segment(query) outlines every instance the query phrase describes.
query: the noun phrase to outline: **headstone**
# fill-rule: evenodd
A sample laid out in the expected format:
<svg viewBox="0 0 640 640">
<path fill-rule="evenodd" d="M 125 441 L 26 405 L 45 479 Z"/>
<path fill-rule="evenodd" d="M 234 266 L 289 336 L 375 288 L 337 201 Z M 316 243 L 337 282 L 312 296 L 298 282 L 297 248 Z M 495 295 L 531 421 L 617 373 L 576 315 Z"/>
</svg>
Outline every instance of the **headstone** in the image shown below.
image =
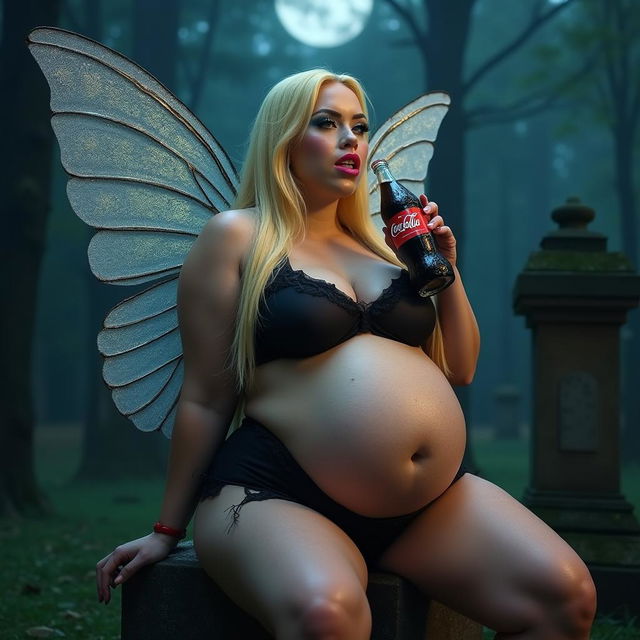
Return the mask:
<svg viewBox="0 0 640 640">
<path fill-rule="evenodd" d="M 640 279 L 624 254 L 607 252 L 605 236 L 586 229 L 596 214 L 576 198 L 571 198 L 551 215 L 560 227 L 542 238 L 541 250 L 532 254 L 516 282 L 514 293 L 514 312 L 525 316 L 533 341 L 533 418 L 532 422 L 530 480 L 524 498 L 524 503 L 557 531 L 575 548 L 591 569 L 598 589 L 600 612 L 624 604 L 640 615 L 640 588 L 629 589 L 630 579 L 640 585 L 640 524 L 620 489 L 620 328 L 626 321 L 627 312 L 637 306 L 640 295 Z"/>
</svg>

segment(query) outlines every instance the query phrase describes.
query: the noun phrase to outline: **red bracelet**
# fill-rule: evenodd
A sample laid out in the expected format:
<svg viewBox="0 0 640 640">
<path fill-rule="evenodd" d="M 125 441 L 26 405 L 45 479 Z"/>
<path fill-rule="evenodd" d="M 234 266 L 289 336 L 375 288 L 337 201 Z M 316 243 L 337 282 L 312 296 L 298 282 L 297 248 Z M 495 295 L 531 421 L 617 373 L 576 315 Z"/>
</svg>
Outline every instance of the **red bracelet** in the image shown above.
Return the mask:
<svg viewBox="0 0 640 640">
<path fill-rule="evenodd" d="M 186 529 L 180 530 L 165 525 L 160 522 L 156 522 L 153 526 L 153 532 L 163 534 L 174 537 L 180 540 L 186 536 Z"/>
</svg>

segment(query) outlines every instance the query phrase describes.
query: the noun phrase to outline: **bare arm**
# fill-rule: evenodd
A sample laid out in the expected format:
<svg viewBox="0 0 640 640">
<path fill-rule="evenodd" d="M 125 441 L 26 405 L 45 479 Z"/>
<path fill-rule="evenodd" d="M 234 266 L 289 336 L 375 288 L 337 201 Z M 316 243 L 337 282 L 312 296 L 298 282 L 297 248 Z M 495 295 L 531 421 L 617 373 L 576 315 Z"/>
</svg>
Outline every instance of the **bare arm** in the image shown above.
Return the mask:
<svg viewBox="0 0 640 640">
<path fill-rule="evenodd" d="M 184 529 L 190 520 L 196 505 L 196 489 L 211 457 L 224 438 L 238 401 L 234 375 L 228 363 L 240 288 L 240 262 L 250 237 L 250 230 L 245 219 L 230 211 L 216 216 L 207 224 L 190 253 L 181 271 L 178 294 L 178 310 L 185 365 L 185 373 L 172 438 L 165 495 L 160 514 L 160 522 L 178 529 Z"/>
<path fill-rule="evenodd" d="M 464 288 L 461 276 L 456 266 L 457 258 L 456 241 L 451 229 L 445 225 L 442 217 L 438 213 L 438 204 L 429 201 L 423 194 L 420 199 L 426 215 L 430 217 L 429 227 L 437 239 L 438 249 L 453 266 L 456 278 L 453 284 L 437 295 L 438 317 L 442 331 L 445 355 L 450 371 L 449 380 L 452 385 L 465 385 L 470 384 L 474 376 L 480 349 L 480 337 L 477 322 Z"/>
<path fill-rule="evenodd" d="M 438 213 L 438 205 L 434 202 L 429 202 L 424 194 L 420 198 L 425 215 L 430 220 L 429 228 L 436 237 L 439 251 L 452 264 L 456 277 L 454 283 L 437 295 L 439 325 L 442 330 L 445 357 L 451 373 L 448 378 L 451 385 L 465 385 L 470 384 L 474 376 L 479 354 L 480 342 L 479 330 L 473 311 L 466 294 L 461 276 L 456 266 L 456 240 L 450 228 L 444 225 L 443 219 Z M 385 226 L 384 231 L 386 243 L 392 250 L 396 251 Z M 423 351 L 429 355 L 429 340 L 423 347 Z"/>
<path fill-rule="evenodd" d="M 451 374 L 448 381 L 455 385 L 463 385 L 470 384 L 474 376 L 480 347 L 480 339 L 478 326 L 472 309 L 466 294 L 458 268 L 454 266 L 456 278 L 453 284 L 438 294 L 438 317 L 442 330 L 445 354 Z"/>
<path fill-rule="evenodd" d="M 184 357 L 184 380 L 178 404 L 171 445 L 164 498 L 159 519 L 162 523 L 177 529 L 185 529 L 196 507 L 198 485 L 211 457 L 224 438 L 238 401 L 234 374 L 229 365 L 229 357 L 240 290 L 240 263 L 249 245 L 253 228 L 247 213 L 230 211 L 218 214 L 206 225 L 191 250 L 181 270 L 178 292 L 178 314 Z M 120 546 L 97 564 L 98 599 L 107 603 L 110 598 L 109 585 L 122 583 L 143 566 L 163 558 L 176 543 L 176 539 L 163 534 L 151 534 Z"/>
</svg>

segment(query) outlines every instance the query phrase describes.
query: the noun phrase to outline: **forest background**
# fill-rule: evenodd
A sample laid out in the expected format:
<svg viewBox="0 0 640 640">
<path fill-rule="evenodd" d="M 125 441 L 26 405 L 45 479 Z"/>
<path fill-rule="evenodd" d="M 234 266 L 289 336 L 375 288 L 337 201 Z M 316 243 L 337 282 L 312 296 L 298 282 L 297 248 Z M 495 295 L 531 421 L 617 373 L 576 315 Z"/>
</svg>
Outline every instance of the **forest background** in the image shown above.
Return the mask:
<svg viewBox="0 0 640 640">
<path fill-rule="evenodd" d="M 99 612 L 93 600 L 93 564 L 115 544 L 146 532 L 159 506 L 168 442 L 158 434 L 140 434 L 116 410 L 101 376 L 95 338 L 109 309 L 137 289 L 99 284 L 89 270 L 86 252 L 92 231 L 73 214 L 65 194 L 66 179 L 51 129 L 48 85 L 26 47 L 25 36 L 35 26 L 52 25 L 76 31 L 116 49 L 154 74 L 203 121 L 240 170 L 252 121 L 265 91 L 283 76 L 307 68 L 323 66 L 360 77 L 369 93 L 373 128 L 417 95 L 430 90 L 447 90 L 453 103 L 440 131 L 425 188 L 458 237 L 462 275 L 480 325 L 483 347 L 473 385 L 458 390 L 468 421 L 472 454 L 480 471 L 520 498 L 527 480 L 527 440 L 531 424 L 531 332 L 511 308 L 515 278 L 544 235 L 555 228 L 550 211 L 575 195 L 597 212 L 590 229 L 608 236 L 609 251 L 623 251 L 638 266 L 638 237 L 640 74 L 640 3 L 635 0 L 376 0 L 359 36 L 337 47 L 305 45 L 284 29 L 270 0 L 0 0 L 0 116 L 3 151 L 0 175 L 1 252 L 4 271 L 0 284 L 0 367 L 4 374 L 0 391 L 0 516 L 10 517 L 0 526 L 1 574 L 0 630 L 22 638 L 33 624 L 48 624 L 52 636 L 61 628 L 70 637 L 118 638 L 118 609 Z M 640 311 L 633 310 L 621 332 L 622 386 L 620 399 L 624 492 L 640 508 Z M 351 8 L 356 21 L 365 0 L 276 0 L 280 5 L 321 12 L 329 5 Z M 499 434 L 498 397 L 518 399 L 507 433 Z M 593 638 L 623 638 L 619 628 Z M 15 516 L 37 514 L 50 516 L 28 521 Z"/>
<path fill-rule="evenodd" d="M 30 28 L 45 23 L 77 31 L 118 50 L 153 73 L 198 115 L 240 168 L 252 120 L 263 95 L 281 76 L 320 65 L 361 78 L 371 100 L 373 128 L 418 94 L 439 88 L 452 94 L 452 106 L 441 129 L 425 187 L 460 241 L 462 274 L 482 332 L 482 351 L 474 384 L 460 392 L 472 434 L 495 434 L 497 397 L 506 390 L 519 398 L 513 427 L 515 436 L 525 436 L 531 422 L 531 333 L 511 309 L 514 280 L 544 235 L 555 227 L 549 215 L 570 196 L 577 196 L 597 212 L 590 229 L 607 235 L 610 251 L 625 251 L 634 264 L 638 263 L 637 201 L 639 188 L 637 119 L 640 109 L 640 3 L 629 0 L 377 0 L 361 34 L 343 45 L 325 48 L 306 45 L 289 34 L 278 19 L 273 0 L 112 0 L 84 0 L 4 2 L 2 6 L 1 76 L 3 81 L 3 122 L 8 122 L 20 97 L 41 111 L 36 136 L 51 138 L 42 125 L 42 113 L 48 109 L 48 87 L 29 55 L 22 64 L 8 64 Z M 5 434 L 17 420 L 21 450 L 32 450 L 29 429 L 65 428 L 78 431 L 82 450 L 72 476 L 82 479 L 162 473 L 167 448 L 161 437 L 139 434 L 116 412 L 100 375 L 94 340 L 109 309 L 136 290 L 99 284 L 89 272 L 85 251 L 92 232 L 70 211 L 57 143 L 50 143 L 45 169 L 51 190 L 34 199 L 34 223 L 25 219 L 24 199 L 7 197 L 2 204 L 7 224 L 3 242 L 8 252 L 22 251 L 5 278 L 23 314 L 4 314 L 5 372 L 13 368 L 17 382 L 3 386 L 6 404 L 19 408 L 3 418 Z M 640 378 L 639 313 L 633 310 L 621 334 L 623 385 L 621 400 L 622 449 L 627 463 L 640 461 L 640 419 L 635 382 Z M 16 469 L 15 477 L 4 481 L 3 512 L 24 508 L 10 486 L 26 468 L 17 448 L 4 447 L 7 465 Z M 18 144 L 3 176 L 3 193 L 14 194 L 22 150 Z M 33 351 L 19 363 L 11 344 L 26 344 Z M 5 134 L 9 149 L 21 126 L 21 119 Z M 37 502 L 38 485 L 18 491 Z M 291 1 L 314 10 L 320 3 Z M 361 2 L 345 2 L 357 11 Z"/>
</svg>

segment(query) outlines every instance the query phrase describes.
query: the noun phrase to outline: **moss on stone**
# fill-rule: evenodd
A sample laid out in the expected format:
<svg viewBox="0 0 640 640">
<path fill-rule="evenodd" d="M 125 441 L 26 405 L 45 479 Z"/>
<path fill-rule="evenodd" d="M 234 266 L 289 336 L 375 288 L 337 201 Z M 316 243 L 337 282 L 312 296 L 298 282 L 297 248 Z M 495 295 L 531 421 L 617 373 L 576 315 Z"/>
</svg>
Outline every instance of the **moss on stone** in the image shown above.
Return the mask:
<svg viewBox="0 0 640 640">
<path fill-rule="evenodd" d="M 604 272 L 632 272 L 633 268 L 626 255 L 620 252 L 604 252 L 554 251 L 542 251 L 531 253 L 524 270 L 549 271 Z"/>
</svg>

